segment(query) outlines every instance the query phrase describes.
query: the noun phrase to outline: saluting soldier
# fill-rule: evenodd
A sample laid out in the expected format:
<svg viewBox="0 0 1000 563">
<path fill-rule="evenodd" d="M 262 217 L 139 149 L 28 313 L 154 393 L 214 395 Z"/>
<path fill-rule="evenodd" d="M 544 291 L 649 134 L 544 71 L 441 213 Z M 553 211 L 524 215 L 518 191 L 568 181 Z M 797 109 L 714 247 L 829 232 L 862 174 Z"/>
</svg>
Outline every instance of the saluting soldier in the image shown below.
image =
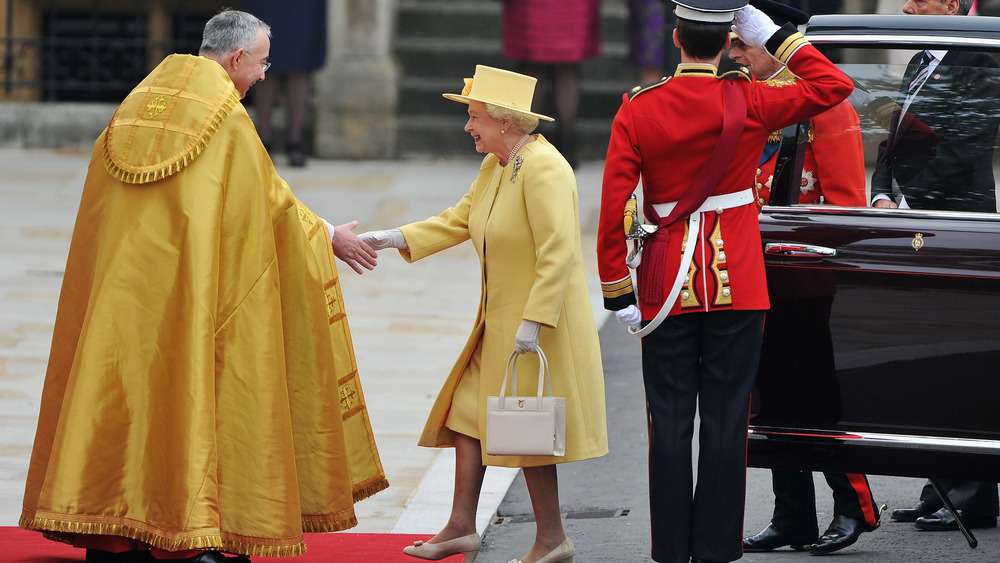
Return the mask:
<svg viewBox="0 0 1000 563">
<path fill-rule="evenodd" d="M 798 197 L 791 202 L 805 205 L 826 204 L 840 206 L 866 207 L 864 152 L 859 117 L 849 101 L 845 100 L 833 108 L 814 117 L 808 123 Z M 729 58 L 745 67 L 755 78 L 773 86 L 782 87 L 796 82 L 797 77 L 762 47 L 750 47 L 732 34 Z M 764 151 L 759 160 L 755 186 L 758 207 L 768 204 L 778 158 L 777 152 L 782 136 L 782 130 L 775 130 L 769 137 Z M 767 11 L 768 15 L 776 20 L 788 19 L 796 11 L 792 25 L 806 23 L 808 15 L 792 7 L 778 4 L 783 9 L 777 12 Z"/>
<path fill-rule="evenodd" d="M 762 350 L 756 382 L 756 397 L 762 404 L 755 421 L 759 426 L 775 419 L 813 428 L 836 423 L 841 417 L 840 390 L 836 380 L 833 346 L 829 323 L 836 288 L 833 272 L 784 268 L 768 277 L 771 307 L 766 316 Z M 878 527 L 880 514 L 866 475 L 823 472 L 833 494 L 834 518 L 821 537 L 816 510 L 816 495 L 812 471 L 773 469 L 772 483 L 775 499 L 772 520 L 762 531 L 743 539 L 743 552 L 765 552 L 786 546 L 816 554 L 828 554 L 854 544 L 861 534 Z M 798 194 L 791 194 L 792 203 L 866 207 L 863 145 L 858 115 L 847 99 L 831 109 L 810 119 Z M 761 47 L 751 47 L 733 35 L 729 58 L 745 67 L 756 78 L 781 88 L 796 81 L 797 77 Z M 757 205 L 767 204 L 776 168 L 777 150 L 783 132 L 775 130 L 770 137 L 756 172 Z M 809 15 L 793 7 L 780 4 L 764 10 L 775 22 L 806 23 Z"/>
<path fill-rule="evenodd" d="M 790 26 L 780 28 L 745 0 L 675 0 L 678 23 L 672 35 L 682 60 L 673 76 L 627 93 L 614 121 L 604 176 L 598 243 L 598 258 L 605 304 L 630 331 L 642 337 L 643 370 L 649 420 L 652 559 L 663 562 L 731 561 L 740 558 L 745 496 L 745 451 L 750 392 L 756 372 L 768 300 L 753 186 L 758 162 L 770 133 L 819 113 L 847 98 L 853 83 Z M 729 29 L 732 25 L 746 44 L 764 47 L 799 78 L 795 83 L 778 87 L 757 81 L 744 71 L 718 72 L 721 57 L 730 44 Z M 622 225 L 623 209 L 642 176 L 644 216 L 659 228 L 644 241 L 638 268 L 638 299 L 633 288 Z M 701 422 L 697 490 L 692 490 L 691 443 L 696 405 L 700 408 Z"/>
</svg>

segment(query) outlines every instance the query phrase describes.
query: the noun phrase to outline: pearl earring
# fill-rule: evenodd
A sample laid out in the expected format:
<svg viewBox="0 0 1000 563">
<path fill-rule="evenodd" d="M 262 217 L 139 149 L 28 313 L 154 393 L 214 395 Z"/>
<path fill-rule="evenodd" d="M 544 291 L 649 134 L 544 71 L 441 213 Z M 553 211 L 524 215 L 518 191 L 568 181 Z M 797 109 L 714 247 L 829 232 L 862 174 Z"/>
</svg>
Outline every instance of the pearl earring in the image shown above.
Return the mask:
<svg viewBox="0 0 1000 563">
<path fill-rule="evenodd" d="M 505 134 L 505 130 L 503 129 L 501 129 L 501 134 Z"/>
</svg>

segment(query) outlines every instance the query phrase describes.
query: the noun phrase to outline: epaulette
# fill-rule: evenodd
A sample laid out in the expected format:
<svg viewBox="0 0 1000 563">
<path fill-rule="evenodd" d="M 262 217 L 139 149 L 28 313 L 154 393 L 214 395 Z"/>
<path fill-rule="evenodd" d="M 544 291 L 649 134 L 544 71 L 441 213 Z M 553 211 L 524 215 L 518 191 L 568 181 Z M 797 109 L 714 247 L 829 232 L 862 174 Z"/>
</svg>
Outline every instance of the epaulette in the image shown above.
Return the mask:
<svg viewBox="0 0 1000 563">
<path fill-rule="evenodd" d="M 646 84 L 636 86 L 631 89 L 629 93 L 629 98 L 630 100 L 634 98 L 638 95 L 646 91 L 653 89 L 662 85 L 666 83 L 669 79 L 669 77 L 664 77 L 657 81 Z"/>
<path fill-rule="evenodd" d="M 752 81 L 751 75 L 748 69 L 744 66 L 738 67 L 738 68 L 724 72 L 723 74 L 719 75 L 719 78 L 727 77 L 736 78 L 743 78 L 748 81 Z"/>
<path fill-rule="evenodd" d="M 775 75 L 768 79 L 763 81 L 764 84 L 774 87 L 781 87 L 787 85 L 791 85 L 796 83 L 797 77 L 786 67 L 782 67 Z"/>
</svg>

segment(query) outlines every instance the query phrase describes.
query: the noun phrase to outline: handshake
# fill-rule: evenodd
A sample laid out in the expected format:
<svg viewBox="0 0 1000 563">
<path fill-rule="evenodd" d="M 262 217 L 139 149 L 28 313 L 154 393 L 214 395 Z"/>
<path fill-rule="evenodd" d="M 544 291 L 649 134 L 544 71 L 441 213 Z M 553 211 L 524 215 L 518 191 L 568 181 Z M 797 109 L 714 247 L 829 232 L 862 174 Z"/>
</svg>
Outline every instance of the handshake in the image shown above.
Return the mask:
<svg viewBox="0 0 1000 563">
<path fill-rule="evenodd" d="M 407 249 L 408 247 L 404 237 L 399 229 L 391 229 L 389 230 L 383 230 L 369 231 L 359 234 L 358 238 L 369 245 L 375 250 L 382 250 L 388 248 Z"/>
<path fill-rule="evenodd" d="M 407 249 L 407 244 L 399 228 L 386 231 L 369 231 L 356 236 L 353 232 L 353 228 L 357 225 L 357 221 L 335 226 L 324 220 L 330 233 L 334 254 L 337 258 L 347 264 L 359 274 L 364 274 L 363 269 L 372 270 L 376 267 L 377 251 L 390 247 L 400 249 Z"/>
</svg>

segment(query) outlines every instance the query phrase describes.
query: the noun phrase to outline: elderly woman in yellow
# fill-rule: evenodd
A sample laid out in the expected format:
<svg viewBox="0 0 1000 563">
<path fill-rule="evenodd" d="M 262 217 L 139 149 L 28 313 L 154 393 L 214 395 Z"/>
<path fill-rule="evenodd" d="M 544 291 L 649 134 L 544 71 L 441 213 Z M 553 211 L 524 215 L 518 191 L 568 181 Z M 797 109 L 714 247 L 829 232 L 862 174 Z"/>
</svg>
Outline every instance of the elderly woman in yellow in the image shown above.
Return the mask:
<svg viewBox="0 0 1000 563">
<path fill-rule="evenodd" d="M 537 524 L 535 542 L 520 560 L 526 563 L 573 561 L 574 546 L 566 536 L 561 522 L 555 464 L 599 457 L 608 453 L 602 365 L 596 330 L 583 269 L 576 185 L 572 168 L 542 135 L 531 135 L 539 120 L 551 118 L 530 112 L 535 78 L 485 66 L 477 66 L 474 79 L 467 79 L 462 95 L 444 94 L 445 98 L 468 104 L 466 131 L 472 135 L 478 152 L 486 153 L 477 177 L 459 203 L 436 216 L 389 231 L 372 231 L 359 236 L 376 249 L 397 248 L 407 262 L 419 259 L 471 239 L 482 262 L 482 296 L 476 325 L 434 404 L 419 443 L 428 447 L 456 447 L 456 471 L 453 507 L 447 526 L 431 539 L 403 549 L 405 553 L 418 558 L 436 560 L 463 552 L 466 562 L 473 561 L 481 545 L 474 519 L 486 465 L 523 468 Z M 566 397 L 566 456 L 488 456 L 485 450 L 486 398 L 498 394 L 505 374 L 506 361 L 513 349 L 522 354 L 536 352 L 541 346 L 549 360 L 554 395 Z M 520 356 L 518 378 L 524 388 L 535 389 L 538 355 Z"/>
</svg>

